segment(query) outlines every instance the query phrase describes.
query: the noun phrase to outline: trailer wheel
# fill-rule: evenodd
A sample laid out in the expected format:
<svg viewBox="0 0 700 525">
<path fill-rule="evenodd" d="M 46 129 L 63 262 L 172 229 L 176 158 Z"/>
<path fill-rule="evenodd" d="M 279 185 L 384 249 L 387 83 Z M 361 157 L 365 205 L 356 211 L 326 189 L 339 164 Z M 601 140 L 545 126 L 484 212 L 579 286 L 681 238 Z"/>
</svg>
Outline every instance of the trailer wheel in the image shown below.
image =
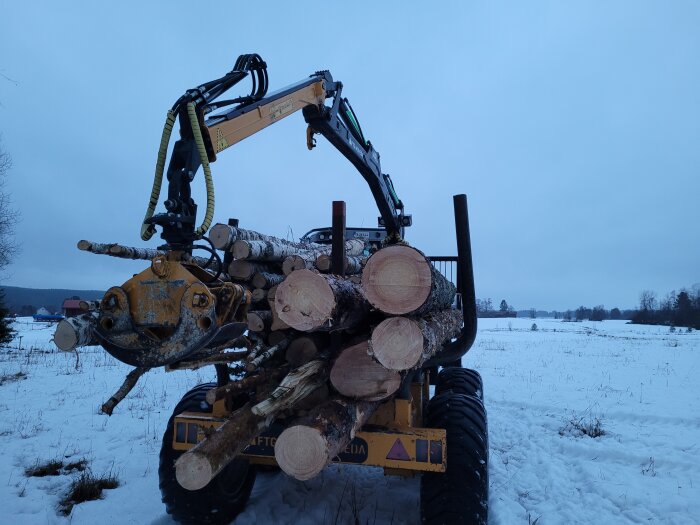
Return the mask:
<svg viewBox="0 0 700 525">
<path fill-rule="evenodd" d="M 176 415 L 184 411 L 201 412 L 212 412 L 212 406 L 205 401 L 206 392 L 216 386 L 216 382 L 197 386 L 184 395 L 173 411 L 164 434 L 160 453 L 159 476 L 159 483 L 163 502 L 167 511 L 177 522 L 185 524 L 228 524 L 244 509 L 256 478 L 256 469 L 244 460 L 234 460 L 206 486 L 200 490 L 190 491 L 182 488 L 176 480 L 174 463 L 184 452 L 172 449 L 173 433 L 173 420 Z"/>
<path fill-rule="evenodd" d="M 488 440 L 486 412 L 481 400 L 474 396 L 467 396 L 451 391 L 447 391 L 432 398 L 429 403 L 427 422 L 430 428 L 442 428 L 446 429 L 447 448 L 446 469 L 444 473 L 423 472 L 421 482 L 421 511 L 422 523 L 426 525 L 485 525 L 488 520 Z"/>
<path fill-rule="evenodd" d="M 443 368 L 438 375 L 436 390 L 436 395 L 451 390 L 456 393 L 477 397 L 483 401 L 483 382 L 479 373 L 475 370 L 463 368 Z"/>
</svg>

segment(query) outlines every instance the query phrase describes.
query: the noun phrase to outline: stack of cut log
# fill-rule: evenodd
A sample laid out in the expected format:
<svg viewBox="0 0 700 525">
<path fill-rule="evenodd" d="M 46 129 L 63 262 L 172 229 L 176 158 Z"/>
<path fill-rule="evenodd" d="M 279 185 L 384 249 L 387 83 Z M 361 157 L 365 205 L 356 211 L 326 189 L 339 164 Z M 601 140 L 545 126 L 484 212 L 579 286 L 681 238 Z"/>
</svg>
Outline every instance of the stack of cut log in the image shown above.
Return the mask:
<svg viewBox="0 0 700 525">
<path fill-rule="evenodd" d="M 420 251 L 405 244 L 392 244 L 369 254 L 363 240 L 345 242 L 345 276 L 330 273 L 330 245 L 292 242 L 220 223 L 211 229 L 209 237 L 216 249 L 228 252 L 225 279 L 245 286 L 251 293 L 246 351 L 209 356 L 199 364 L 239 362 L 240 378 L 211 391 L 207 399 L 236 401 L 229 406 L 241 406 L 222 427 L 181 457 L 176 464 L 176 477 L 183 487 L 193 490 L 203 487 L 254 438 L 278 418 L 286 424 L 275 445 L 275 457 L 282 470 L 301 481 L 314 477 L 343 450 L 380 404 L 395 396 L 411 370 L 419 368 L 448 341 L 458 335 L 463 323 L 461 311 L 453 308 L 456 289 Z M 135 252 L 109 247 L 110 254 Z"/>
</svg>

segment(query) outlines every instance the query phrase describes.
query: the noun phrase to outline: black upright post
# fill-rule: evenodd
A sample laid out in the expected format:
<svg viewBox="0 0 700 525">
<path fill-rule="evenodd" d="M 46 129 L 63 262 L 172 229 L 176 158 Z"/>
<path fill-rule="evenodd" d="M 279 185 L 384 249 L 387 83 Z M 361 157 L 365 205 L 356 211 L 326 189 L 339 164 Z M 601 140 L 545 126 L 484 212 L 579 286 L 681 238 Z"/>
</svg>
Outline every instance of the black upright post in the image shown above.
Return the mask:
<svg viewBox="0 0 700 525">
<path fill-rule="evenodd" d="M 332 206 L 332 240 L 331 263 L 332 273 L 341 276 L 345 276 L 345 247 L 346 225 L 346 205 L 345 201 L 333 201 Z"/>
</svg>

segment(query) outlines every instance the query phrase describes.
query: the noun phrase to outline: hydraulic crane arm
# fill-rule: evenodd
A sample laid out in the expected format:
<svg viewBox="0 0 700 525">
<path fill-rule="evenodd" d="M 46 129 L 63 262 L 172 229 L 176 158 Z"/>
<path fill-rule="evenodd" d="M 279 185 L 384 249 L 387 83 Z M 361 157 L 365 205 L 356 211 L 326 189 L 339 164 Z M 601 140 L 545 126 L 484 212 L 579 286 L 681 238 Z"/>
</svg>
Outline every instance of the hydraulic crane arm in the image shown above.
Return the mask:
<svg viewBox="0 0 700 525">
<path fill-rule="evenodd" d="M 320 132 L 358 169 L 369 185 L 381 215 L 380 222 L 390 237 L 401 238 L 405 226 L 411 225 L 411 216 L 403 214 L 403 204 L 396 194 L 389 176 L 381 172 L 380 157 L 370 142 L 365 139 L 357 119 L 347 99 L 341 97 L 342 84 L 333 80 L 329 71 L 320 71 L 301 81 L 268 95 L 266 65 L 258 55 L 241 55 L 232 71 L 223 77 L 187 91 L 175 104 L 169 113 L 156 169 L 156 180 L 142 231 L 142 238 L 149 239 L 155 231 L 154 224 L 163 227 L 162 237 L 171 249 L 190 251 L 193 242 L 201 237 L 208 227 L 213 213 L 213 186 L 208 164 L 215 161 L 218 153 L 281 119 L 301 110 L 308 125 L 307 142 L 310 150 L 315 145 L 313 135 Z M 196 205 L 191 197 L 190 184 L 199 166 L 203 166 L 207 183 L 207 211 L 204 222 L 199 229 L 195 229 Z M 177 117 L 180 125 L 180 138 L 174 145 L 167 171 L 168 197 L 164 204 L 168 213 L 153 215 L 158 199 L 169 134 Z M 218 97 L 250 74 L 253 84 L 250 95 L 230 100 L 217 101 Z M 332 106 L 324 105 L 327 98 L 333 98 Z"/>
</svg>

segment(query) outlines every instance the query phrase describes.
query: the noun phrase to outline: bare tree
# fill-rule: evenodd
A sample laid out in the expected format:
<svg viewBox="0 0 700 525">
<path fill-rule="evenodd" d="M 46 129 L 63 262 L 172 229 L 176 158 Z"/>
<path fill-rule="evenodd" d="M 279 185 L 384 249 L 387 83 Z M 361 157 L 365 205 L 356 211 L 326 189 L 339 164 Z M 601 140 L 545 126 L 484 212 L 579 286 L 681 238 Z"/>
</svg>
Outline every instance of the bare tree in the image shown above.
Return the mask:
<svg viewBox="0 0 700 525">
<path fill-rule="evenodd" d="M 18 248 L 14 238 L 14 228 L 18 219 L 18 212 L 12 206 L 10 196 L 5 190 L 6 176 L 12 166 L 12 160 L 9 154 L 3 150 L 0 143 L 0 272 L 2 272 L 10 263 L 17 252 Z"/>
</svg>

